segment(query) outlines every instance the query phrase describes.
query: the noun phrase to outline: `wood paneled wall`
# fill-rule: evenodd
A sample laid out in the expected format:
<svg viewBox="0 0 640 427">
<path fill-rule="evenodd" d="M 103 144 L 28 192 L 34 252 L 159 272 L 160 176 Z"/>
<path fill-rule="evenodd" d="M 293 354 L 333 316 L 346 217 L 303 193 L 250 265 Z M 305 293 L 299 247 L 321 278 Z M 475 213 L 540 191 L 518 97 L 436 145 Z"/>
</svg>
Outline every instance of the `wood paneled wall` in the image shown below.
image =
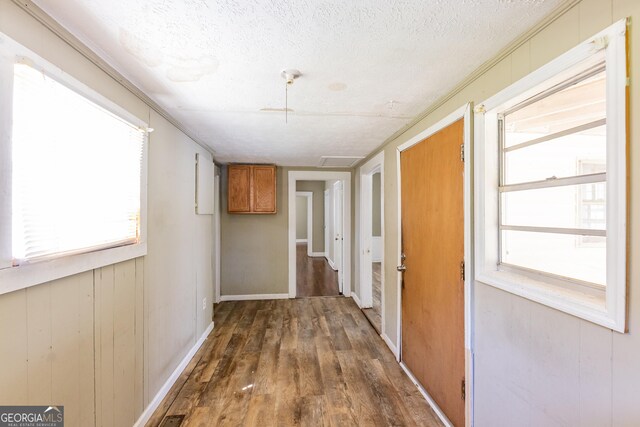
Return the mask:
<svg viewBox="0 0 640 427">
<path fill-rule="evenodd" d="M 123 426 L 132 425 L 143 411 L 143 259 L 139 258 L 61 279 L 0 296 L 0 404 L 37 405 L 59 404 L 65 406 L 65 422 L 70 426 L 109 425 Z"/>
</svg>

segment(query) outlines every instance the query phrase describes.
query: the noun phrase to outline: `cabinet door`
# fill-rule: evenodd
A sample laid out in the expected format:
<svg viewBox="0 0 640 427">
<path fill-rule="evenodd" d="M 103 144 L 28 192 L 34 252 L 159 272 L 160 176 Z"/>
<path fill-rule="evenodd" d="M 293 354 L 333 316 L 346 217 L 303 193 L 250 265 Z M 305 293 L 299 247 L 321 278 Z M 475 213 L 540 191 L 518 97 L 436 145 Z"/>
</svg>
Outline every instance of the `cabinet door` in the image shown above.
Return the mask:
<svg viewBox="0 0 640 427">
<path fill-rule="evenodd" d="M 252 211 L 258 213 L 276 213 L 276 170 L 275 166 L 252 166 L 253 170 L 253 187 L 252 192 L 253 202 Z"/>
<path fill-rule="evenodd" d="M 251 210 L 251 166 L 247 165 L 228 165 L 228 212 L 243 213 L 249 213 Z"/>
</svg>

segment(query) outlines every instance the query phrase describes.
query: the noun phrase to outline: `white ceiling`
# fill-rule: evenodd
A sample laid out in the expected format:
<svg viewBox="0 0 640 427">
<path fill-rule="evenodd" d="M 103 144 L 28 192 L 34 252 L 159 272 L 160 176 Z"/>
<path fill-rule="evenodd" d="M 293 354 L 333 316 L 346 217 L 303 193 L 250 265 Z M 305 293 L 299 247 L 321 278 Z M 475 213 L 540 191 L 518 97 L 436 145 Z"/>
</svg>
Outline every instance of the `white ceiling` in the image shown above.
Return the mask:
<svg viewBox="0 0 640 427">
<path fill-rule="evenodd" d="M 401 0 L 397 1 L 313 0 L 149 0 L 141 1 L 111 0 L 34 0 L 42 8 L 175 117 L 191 134 L 210 146 L 219 162 L 268 162 L 292 166 L 319 166 L 322 156 L 365 156 L 510 42 L 549 14 L 563 0 Z M 260 112 L 262 108 L 284 109 L 285 84 L 279 72 L 286 68 L 298 68 L 303 74 L 289 90 L 289 121 L 285 123 L 284 112 Z"/>
</svg>

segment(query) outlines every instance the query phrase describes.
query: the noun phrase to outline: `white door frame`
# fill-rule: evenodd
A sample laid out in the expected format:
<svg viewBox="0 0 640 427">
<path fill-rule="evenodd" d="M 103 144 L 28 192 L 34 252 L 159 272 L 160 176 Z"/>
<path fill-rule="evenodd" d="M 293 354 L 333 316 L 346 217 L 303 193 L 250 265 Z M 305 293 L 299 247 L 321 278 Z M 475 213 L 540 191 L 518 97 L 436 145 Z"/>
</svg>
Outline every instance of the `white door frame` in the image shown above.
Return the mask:
<svg viewBox="0 0 640 427">
<path fill-rule="evenodd" d="M 385 319 L 384 276 L 385 272 L 384 261 L 384 167 L 384 152 L 380 152 L 361 167 L 359 171 L 360 182 L 359 231 L 359 252 L 358 261 L 360 300 L 361 308 L 368 308 L 373 306 L 372 272 L 373 252 L 372 224 L 373 220 L 372 203 L 373 193 L 372 188 L 373 175 L 379 172 L 381 177 L 381 244 L 383 256 L 381 275 L 381 334 L 384 334 Z"/>
<path fill-rule="evenodd" d="M 221 265 L 220 242 L 221 237 L 220 234 L 220 218 L 221 214 L 220 199 L 220 175 L 216 174 L 214 177 L 214 230 L 215 236 L 214 240 L 215 250 L 215 256 L 214 263 L 215 269 L 214 292 L 214 301 L 217 305 L 221 300 L 220 290 L 221 278 L 221 273 L 220 269 Z M 218 169 L 216 166 L 216 172 Z"/>
<path fill-rule="evenodd" d="M 332 183 L 333 191 L 333 218 L 334 248 L 333 257 L 334 265 L 338 275 L 338 282 L 339 292 L 343 294 L 344 282 L 344 220 L 345 222 L 344 212 L 339 212 L 343 210 L 344 200 L 344 184 L 340 179 Z"/>
<path fill-rule="evenodd" d="M 306 223 L 307 233 L 307 256 L 312 257 L 313 247 L 313 192 L 309 191 L 296 191 L 296 197 L 302 197 L 306 198 L 307 212 L 307 219 Z M 296 237 L 296 244 L 298 240 Z"/>
<path fill-rule="evenodd" d="M 347 297 L 351 296 L 351 178 L 351 172 L 311 171 L 288 171 L 288 192 L 289 228 L 288 247 L 289 263 L 288 267 L 289 273 L 289 298 L 296 298 L 296 211 L 295 207 L 296 187 L 296 181 L 318 181 L 339 180 L 343 181 L 343 236 L 345 236 L 343 243 L 343 295 Z"/>
<path fill-rule="evenodd" d="M 325 189 L 323 193 L 324 201 L 324 230 L 323 228 L 324 236 L 324 255 L 327 261 L 331 264 L 333 263 L 329 249 L 329 241 L 330 237 L 329 233 L 330 229 L 329 227 L 330 221 L 330 208 L 329 210 L 330 202 L 330 194 L 331 194 L 329 189 Z"/>
<path fill-rule="evenodd" d="M 473 147 L 472 130 L 472 104 L 468 103 L 458 109 L 405 143 L 397 147 L 398 219 L 398 253 L 397 264 L 401 265 L 402 240 L 401 207 L 401 165 L 400 158 L 401 152 L 410 148 L 459 120 L 464 119 L 463 139 L 464 143 L 464 182 L 463 186 L 464 208 L 464 247 L 465 269 L 464 294 L 464 329 L 466 398 L 465 403 L 465 420 L 466 426 L 473 426 L 473 398 L 474 394 L 473 373 L 473 300 L 474 296 L 473 285 L 473 213 L 472 209 L 473 191 L 473 178 L 472 151 Z M 398 316 L 397 321 L 397 358 L 403 368 L 418 387 L 437 414 L 446 425 L 452 425 L 434 401 L 416 380 L 401 360 L 402 346 L 402 274 L 398 272 L 397 277 L 398 304 L 397 309 Z"/>
</svg>

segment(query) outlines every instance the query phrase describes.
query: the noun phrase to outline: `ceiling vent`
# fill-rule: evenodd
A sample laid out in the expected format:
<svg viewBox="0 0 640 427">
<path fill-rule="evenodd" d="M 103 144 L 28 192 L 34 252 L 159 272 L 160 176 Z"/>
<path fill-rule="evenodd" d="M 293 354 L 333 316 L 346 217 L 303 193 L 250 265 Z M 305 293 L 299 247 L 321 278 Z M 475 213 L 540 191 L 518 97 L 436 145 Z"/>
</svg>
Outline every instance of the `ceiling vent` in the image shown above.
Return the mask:
<svg viewBox="0 0 640 427">
<path fill-rule="evenodd" d="M 364 158 L 363 156 L 322 156 L 319 167 L 332 168 L 348 168 L 353 167 L 356 163 Z"/>
</svg>

